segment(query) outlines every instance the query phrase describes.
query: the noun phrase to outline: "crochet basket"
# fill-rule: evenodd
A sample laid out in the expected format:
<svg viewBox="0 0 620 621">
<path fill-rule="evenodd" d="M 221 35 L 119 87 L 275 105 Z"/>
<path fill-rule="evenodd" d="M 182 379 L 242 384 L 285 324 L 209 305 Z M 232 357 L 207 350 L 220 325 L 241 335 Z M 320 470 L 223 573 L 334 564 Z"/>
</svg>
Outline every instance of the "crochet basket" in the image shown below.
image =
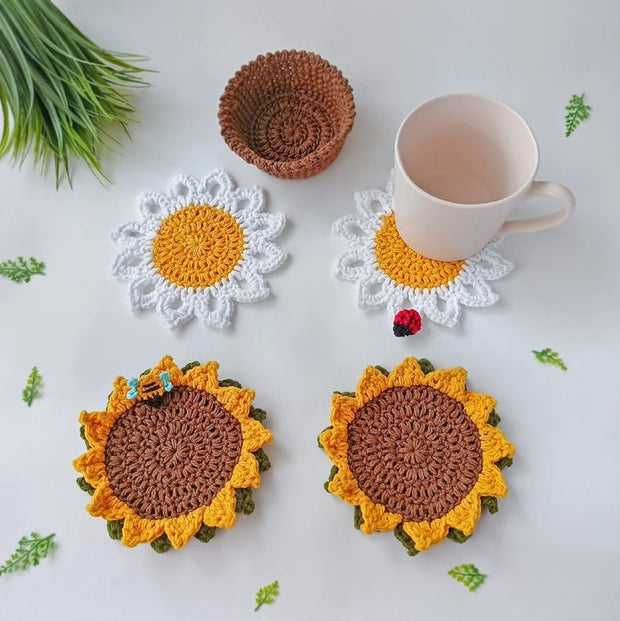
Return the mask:
<svg viewBox="0 0 620 621">
<path fill-rule="evenodd" d="M 291 179 L 310 177 L 322 171 L 334 161 L 343 146 L 346 137 L 352 127 L 355 111 L 352 88 L 339 70 L 316 54 L 309 52 L 291 50 L 261 55 L 241 68 L 229 82 L 221 98 L 218 115 L 222 135 L 230 148 L 247 162 L 276 177 Z"/>
</svg>

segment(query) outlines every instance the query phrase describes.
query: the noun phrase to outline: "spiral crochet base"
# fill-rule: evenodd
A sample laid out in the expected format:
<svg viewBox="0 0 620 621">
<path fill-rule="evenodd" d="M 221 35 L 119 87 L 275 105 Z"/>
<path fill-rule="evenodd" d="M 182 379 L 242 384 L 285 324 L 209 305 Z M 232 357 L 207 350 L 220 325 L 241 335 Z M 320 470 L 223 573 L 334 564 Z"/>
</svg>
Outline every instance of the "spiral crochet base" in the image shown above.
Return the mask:
<svg viewBox="0 0 620 621">
<path fill-rule="evenodd" d="M 283 178 L 305 178 L 321 172 L 336 158 L 352 125 L 355 112 L 351 87 L 340 71 L 316 54 L 292 50 L 260 56 L 240 69 L 229 82 L 221 98 L 218 116 L 222 134 L 229 147 L 245 160 L 272 175 Z"/>
</svg>

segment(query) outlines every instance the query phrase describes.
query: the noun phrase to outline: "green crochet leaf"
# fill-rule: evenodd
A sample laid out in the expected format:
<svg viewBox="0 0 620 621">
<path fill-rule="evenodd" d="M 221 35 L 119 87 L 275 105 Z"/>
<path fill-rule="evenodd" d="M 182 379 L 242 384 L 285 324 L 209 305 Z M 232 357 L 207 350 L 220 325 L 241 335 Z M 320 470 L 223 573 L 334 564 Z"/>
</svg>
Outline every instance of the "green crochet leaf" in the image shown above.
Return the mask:
<svg viewBox="0 0 620 621">
<path fill-rule="evenodd" d="M 549 348 L 546 348 L 540 351 L 532 350 L 536 357 L 541 363 L 546 364 L 550 364 L 556 366 L 565 371 L 568 369 L 564 362 L 559 356 L 557 352 L 554 351 Z"/>
<path fill-rule="evenodd" d="M 279 586 L 278 581 L 274 581 L 274 582 L 259 589 L 255 597 L 255 602 L 257 605 L 254 611 L 258 611 L 264 604 L 272 604 L 277 596 L 279 595 Z"/>
<path fill-rule="evenodd" d="M 447 572 L 451 576 L 468 588 L 470 592 L 473 592 L 479 588 L 483 583 L 486 577 L 486 574 L 481 574 L 475 565 L 471 564 L 462 564 L 464 565 L 457 566 Z"/>
<path fill-rule="evenodd" d="M 583 93 L 579 96 L 573 94 L 568 104 L 565 108 L 567 113 L 565 117 L 566 129 L 565 137 L 569 137 L 573 133 L 580 123 L 590 117 L 591 107 L 584 103 L 585 93 Z"/>
<path fill-rule="evenodd" d="M 0 263 L 0 276 L 3 276 L 17 283 L 25 282 L 28 283 L 33 275 L 45 275 L 45 264 L 36 260 L 32 256 L 27 262 L 21 255 L 16 261 L 10 260 Z"/>
<path fill-rule="evenodd" d="M 0 575 L 25 570 L 33 566 L 38 565 L 40 561 L 48 556 L 51 551 L 55 546 L 54 540 L 55 534 L 51 534 L 45 537 L 41 537 L 33 531 L 29 537 L 23 537 L 19 540 L 17 549 L 5 563 L 0 568 Z"/>
<path fill-rule="evenodd" d="M 30 407 L 34 399 L 40 397 L 40 391 L 42 383 L 42 377 L 39 373 L 37 368 L 35 365 L 32 369 L 28 377 L 26 386 L 22 392 L 22 400 Z"/>
<path fill-rule="evenodd" d="M 396 538 L 406 549 L 409 556 L 416 556 L 420 552 L 415 548 L 415 544 L 413 540 L 404 530 L 402 524 L 398 524 L 393 531 Z"/>
</svg>

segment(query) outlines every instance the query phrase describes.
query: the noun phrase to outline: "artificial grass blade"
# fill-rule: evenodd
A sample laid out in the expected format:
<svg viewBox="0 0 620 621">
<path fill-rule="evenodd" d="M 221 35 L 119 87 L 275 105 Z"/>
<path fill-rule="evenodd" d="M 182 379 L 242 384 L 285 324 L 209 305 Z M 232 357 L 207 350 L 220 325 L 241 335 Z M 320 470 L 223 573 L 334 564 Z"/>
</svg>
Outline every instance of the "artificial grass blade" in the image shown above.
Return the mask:
<svg viewBox="0 0 620 621">
<path fill-rule="evenodd" d="M 128 87 L 141 87 L 149 85 L 138 75 L 146 70 L 131 63 L 143 61 L 143 57 L 104 50 L 89 39 L 49 0 L 0 0 L 0 103 L 3 126 L 0 138 L 0 157 L 10 155 L 15 162 L 22 163 L 31 152 L 35 163 L 40 163 L 43 173 L 53 160 L 57 189 L 64 175 L 71 186 L 71 159 L 81 159 L 101 181 L 108 181 L 100 162 L 100 152 L 109 147 L 110 134 L 103 128 L 107 123 L 118 126 L 129 136 L 127 125 L 134 121 L 135 108 L 123 90 Z"/>
</svg>

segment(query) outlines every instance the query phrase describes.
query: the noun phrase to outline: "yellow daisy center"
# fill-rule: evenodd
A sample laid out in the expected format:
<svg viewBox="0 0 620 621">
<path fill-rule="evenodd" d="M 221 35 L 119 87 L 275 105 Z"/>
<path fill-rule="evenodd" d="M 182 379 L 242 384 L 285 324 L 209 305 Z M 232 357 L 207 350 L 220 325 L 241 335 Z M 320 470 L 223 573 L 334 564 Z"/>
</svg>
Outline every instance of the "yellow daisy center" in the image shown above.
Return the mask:
<svg viewBox="0 0 620 621">
<path fill-rule="evenodd" d="M 449 284 L 456 278 L 465 265 L 465 261 L 444 262 L 424 257 L 409 247 L 400 236 L 396 227 L 394 213 L 381 218 L 383 223 L 375 238 L 375 252 L 379 268 L 396 283 L 416 289 L 429 289 Z"/>
<path fill-rule="evenodd" d="M 192 205 L 183 208 L 164 219 L 153 242 L 153 262 L 156 268 L 165 279 L 174 284 L 186 288 L 207 288 L 227 278 L 241 260 L 245 247 L 245 234 L 235 217 L 219 208 L 208 205 Z"/>
</svg>

